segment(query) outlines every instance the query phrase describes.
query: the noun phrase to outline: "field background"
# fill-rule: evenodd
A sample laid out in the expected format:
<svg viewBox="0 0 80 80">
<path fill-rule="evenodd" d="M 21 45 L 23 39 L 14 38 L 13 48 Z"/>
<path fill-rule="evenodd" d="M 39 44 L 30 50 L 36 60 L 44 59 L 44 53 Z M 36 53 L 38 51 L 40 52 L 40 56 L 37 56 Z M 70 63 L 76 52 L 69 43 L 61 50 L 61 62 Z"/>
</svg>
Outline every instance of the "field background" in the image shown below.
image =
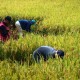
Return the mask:
<svg viewBox="0 0 80 80">
<path fill-rule="evenodd" d="M 0 80 L 73 80 L 79 80 L 80 78 L 80 37 L 80 0 L 0 0 L 0 20 L 2 20 L 5 16 L 10 15 L 14 21 L 21 19 L 35 19 L 39 22 L 36 25 L 32 26 L 32 33 L 26 33 L 25 37 L 24 38 L 20 38 L 17 40 L 13 40 L 12 38 L 4 44 L 1 43 L 0 46 Z M 61 49 L 65 51 L 65 56 L 63 60 L 59 59 L 49 59 L 46 63 L 42 61 L 41 62 L 40 64 L 35 64 L 32 58 L 32 55 L 33 51 L 41 45 L 48 45 L 53 47 L 57 49 Z M 18 63 L 22 62 L 21 63 L 21 64 Z"/>
</svg>

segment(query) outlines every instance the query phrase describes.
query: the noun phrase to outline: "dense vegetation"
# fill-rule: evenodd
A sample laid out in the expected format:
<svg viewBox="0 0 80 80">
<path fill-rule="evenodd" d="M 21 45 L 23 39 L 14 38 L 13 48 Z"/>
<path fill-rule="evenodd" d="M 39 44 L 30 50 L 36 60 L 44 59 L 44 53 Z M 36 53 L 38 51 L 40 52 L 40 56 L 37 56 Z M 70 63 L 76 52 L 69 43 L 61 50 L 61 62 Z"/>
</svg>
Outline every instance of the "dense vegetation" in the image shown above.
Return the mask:
<svg viewBox="0 0 80 80">
<path fill-rule="evenodd" d="M 6 15 L 10 15 L 14 21 L 21 19 L 35 19 L 39 22 L 36 25 L 32 26 L 32 32 L 30 33 L 26 33 L 24 38 L 19 38 L 18 40 L 14 40 L 11 38 L 10 40 L 3 44 L 4 43 L 0 43 L 0 80 L 73 80 L 79 80 L 80 78 L 80 55 L 80 14 L 80 0 L 39 0 L 0 0 L 0 20 L 2 20 Z M 61 49 L 65 51 L 65 56 L 63 60 L 59 59 L 60 58 L 53 59 L 49 59 L 46 63 L 42 61 L 41 62 L 40 64 L 35 64 L 32 58 L 32 54 L 35 49 L 42 45 L 48 45 L 53 47 L 57 49 Z"/>
</svg>

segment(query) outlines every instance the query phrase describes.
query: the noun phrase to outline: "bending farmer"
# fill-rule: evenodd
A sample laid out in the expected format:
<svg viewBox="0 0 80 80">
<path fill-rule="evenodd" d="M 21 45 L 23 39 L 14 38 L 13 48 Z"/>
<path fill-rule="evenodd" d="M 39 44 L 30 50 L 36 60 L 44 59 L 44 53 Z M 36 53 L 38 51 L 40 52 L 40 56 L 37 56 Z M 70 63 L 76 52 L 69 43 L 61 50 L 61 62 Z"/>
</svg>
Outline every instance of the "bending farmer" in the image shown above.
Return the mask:
<svg viewBox="0 0 80 80">
<path fill-rule="evenodd" d="M 64 56 L 64 51 L 60 50 L 56 50 L 53 48 L 49 46 L 42 46 L 38 48 L 33 52 L 33 58 L 36 62 L 40 62 L 41 55 L 43 57 L 44 61 L 48 60 L 50 57 L 55 58 L 55 54 L 59 55 L 58 56 L 58 57 L 63 58 Z"/>
<path fill-rule="evenodd" d="M 23 35 L 22 32 L 22 30 L 26 30 L 28 32 L 32 31 L 31 30 L 31 25 L 35 24 L 37 22 L 34 20 L 18 20 L 20 21 L 17 21 L 16 20 L 15 25 L 18 31 L 21 36 Z"/>
<path fill-rule="evenodd" d="M 10 37 L 10 31 L 9 26 L 11 21 L 11 17 L 10 16 L 6 16 L 2 22 L 0 24 L 0 41 L 4 42 L 5 41 L 9 39 Z"/>
</svg>

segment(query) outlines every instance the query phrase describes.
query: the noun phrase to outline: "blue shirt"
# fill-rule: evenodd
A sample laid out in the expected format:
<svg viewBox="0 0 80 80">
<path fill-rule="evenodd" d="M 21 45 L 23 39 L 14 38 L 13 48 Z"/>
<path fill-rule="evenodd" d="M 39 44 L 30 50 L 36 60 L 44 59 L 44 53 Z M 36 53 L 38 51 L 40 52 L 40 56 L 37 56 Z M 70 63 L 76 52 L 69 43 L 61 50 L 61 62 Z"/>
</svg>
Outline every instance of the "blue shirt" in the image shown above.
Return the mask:
<svg viewBox="0 0 80 80">
<path fill-rule="evenodd" d="M 22 29 L 30 32 L 31 31 L 31 27 L 32 23 L 31 20 L 19 20 L 20 24 Z"/>
<path fill-rule="evenodd" d="M 56 50 L 53 48 L 49 46 L 42 46 L 40 47 L 33 52 L 33 57 L 34 59 L 39 61 L 40 57 L 41 54 L 44 58 L 44 60 L 46 60 L 50 57 L 55 57 Z M 38 55 L 38 56 L 37 57 L 37 55 Z M 39 59 L 36 59 L 37 58 Z"/>
</svg>

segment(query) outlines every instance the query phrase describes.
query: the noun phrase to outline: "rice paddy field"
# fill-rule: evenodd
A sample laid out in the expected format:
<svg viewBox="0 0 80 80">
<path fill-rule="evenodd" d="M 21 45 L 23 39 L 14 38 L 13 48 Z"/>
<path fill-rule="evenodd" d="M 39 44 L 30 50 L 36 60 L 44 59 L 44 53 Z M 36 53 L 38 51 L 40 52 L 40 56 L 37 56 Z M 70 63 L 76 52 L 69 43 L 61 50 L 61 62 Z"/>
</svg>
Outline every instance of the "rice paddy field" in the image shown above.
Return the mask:
<svg viewBox="0 0 80 80">
<path fill-rule="evenodd" d="M 33 25 L 32 28 L 32 32 L 30 33 L 25 32 L 25 36 L 24 38 L 20 38 L 16 40 L 11 39 L 4 43 L 0 43 L 0 80 L 80 80 L 80 0 L 0 0 L 0 21 L 6 16 L 8 15 L 11 16 L 14 22 L 17 20 L 22 19 L 34 19 L 37 21 L 36 25 Z M 42 59 L 40 63 L 40 64 L 35 63 L 33 59 L 32 58 L 32 54 L 35 49 L 42 45 L 46 45 L 54 47 L 56 49 L 60 49 L 64 50 L 65 54 L 63 61 L 61 58 L 50 59 L 46 62 L 45 63 Z"/>
</svg>

